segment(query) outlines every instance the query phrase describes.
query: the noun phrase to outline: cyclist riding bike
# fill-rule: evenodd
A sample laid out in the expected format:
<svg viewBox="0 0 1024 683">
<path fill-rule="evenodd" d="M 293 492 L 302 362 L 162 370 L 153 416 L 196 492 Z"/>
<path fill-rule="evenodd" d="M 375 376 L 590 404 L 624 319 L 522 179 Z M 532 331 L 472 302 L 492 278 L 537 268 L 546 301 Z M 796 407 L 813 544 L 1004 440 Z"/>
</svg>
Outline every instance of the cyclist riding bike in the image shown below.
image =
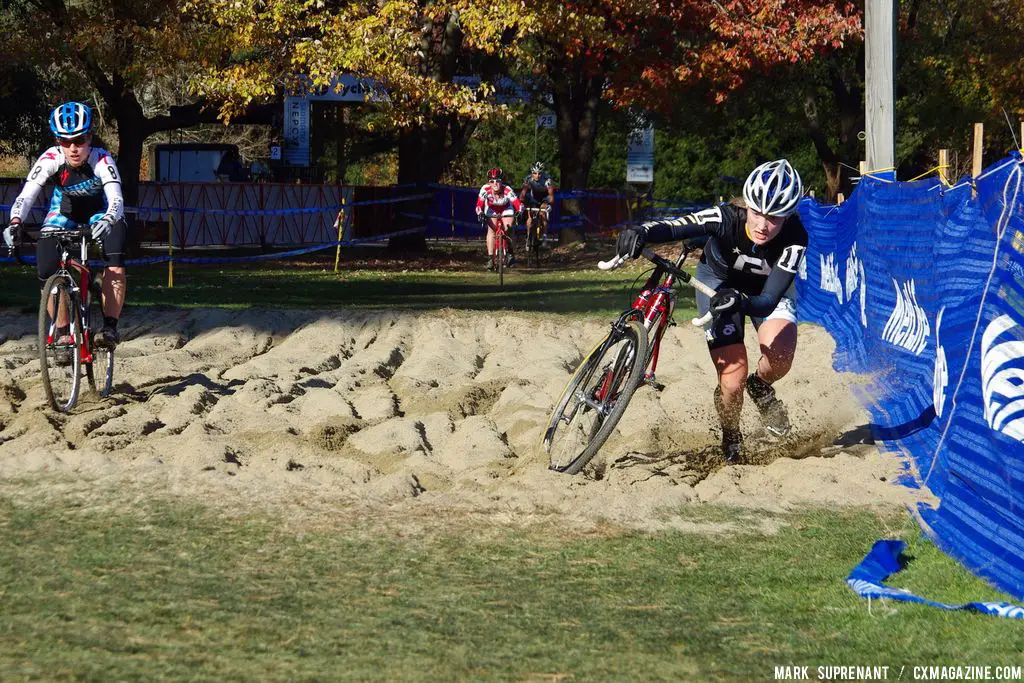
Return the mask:
<svg viewBox="0 0 1024 683">
<path fill-rule="evenodd" d="M 651 221 L 623 230 L 618 237 L 617 253 L 635 258 L 646 244 L 707 237 L 696 278 L 716 289 L 714 298 L 697 293 L 698 307 L 702 316 L 710 311 L 713 317 L 705 328 L 709 351 L 719 376 L 713 399 L 721 422 L 723 454 L 728 462 L 738 462 L 743 447 L 739 425 L 744 388 L 757 406 L 767 433 L 782 437 L 792 428 L 784 404 L 776 397 L 773 385 L 790 371 L 795 356 L 797 337 L 794 279 L 809 239 L 796 210 L 804 189 L 799 175 L 786 159 L 763 163 L 752 171 L 743 186 L 743 206 L 727 203 L 677 218 Z M 762 354 L 753 373 L 748 374 L 748 357 L 743 343 L 745 318 L 749 317 L 757 332 Z"/>
<path fill-rule="evenodd" d="M 62 232 L 78 229 L 81 223 L 91 226 L 92 238 L 100 243 L 108 265 L 103 272 L 102 287 L 103 328 L 95 342 L 112 347 L 120 340 L 117 327 L 126 292 L 124 253 L 127 227 L 124 217 L 124 205 L 119 174 L 113 158 L 107 150 L 92 146 L 92 111 L 86 104 L 69 101 L 53 110 L 49 122 L 57 144 L 44 152 L 33 166 L 22 191 L 12 204 L 9 224 L 3 234 L 7 246 L 12 248 L 18 237 L 22 221 L 31 209 L 39 193 L 48 182 L 54 186 L 49 209 L 42 225 L 36 255 L 40 288 L 59 267 L 58 240 L 52 239 Z M 68 330 L 58 329 L 58 337 L 66 335 Z"/>
<path fill-rule="evenodd" d="M 486 222 L 487 232 L 486 240 L 488 257 L 487 266 L 489 270 L 494 270 L 495 234 L 491 219 L 500 216 L 505 229 L 508 242 L 508 261 L 505 266 L 512 266 L 515 262 L 511 232 L 515 215 L 522 210 L 522 204 L 510 186 L 504 184 L 502 169 L 495 167 L 488 172 L 488 182 L 482 186 L 478 194 L 475 211 L 479 221 Z"/>
<path fill-rule="evenodd" d="M 524 179 L 519 198 L 526 208 L 539 208 L 537 219 L 540 223 L 540 236 L 542 240 L 546 234 L 550 210 L 554 203 L 554 183 L 546 173 L 542 163 L 538 161 L 531 167 L 530 172 Z M 531 229 L 534 211 L 526 211 L 526 223 L 528 234 Z"/>
</svg>

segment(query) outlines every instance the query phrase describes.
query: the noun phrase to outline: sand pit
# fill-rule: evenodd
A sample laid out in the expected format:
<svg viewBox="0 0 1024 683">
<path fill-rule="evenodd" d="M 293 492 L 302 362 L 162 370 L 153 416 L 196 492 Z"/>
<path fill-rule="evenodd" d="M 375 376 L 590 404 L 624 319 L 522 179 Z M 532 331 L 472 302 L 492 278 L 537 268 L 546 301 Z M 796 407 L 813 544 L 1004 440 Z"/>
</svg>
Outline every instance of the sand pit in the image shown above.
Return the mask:
<svg viewBox="0 0 1024 683">
<path fill-rule="evenodd" d="M 133 311 L 126 317 L 112 397 L 102 402 L 87 394 L 71 416 L 58 415 L 44 407 L 35 349 L 34 317 L 10 312 L 0 314 L 0 477 L 10 478 L 40 471 L 64 472 L 91 485 L 128 480 L 160 481 L 174 492 L 207 500 L 224 496 L 261 504 L 304 504 L 314 500 L 345 506 L 412 513 L 480 512 L 517 522 L 556 513 L 583 526 L 608 522 L 646 528 L 672 525 L 671 510 L 708 501 L 772 510 L 807 504 L 900 506 L 922 495 L 892 483 L 903 465 L 870 445 L 852 444 L 868 419 L 849 391 L 856 379 L 831 372 L 832 341 L 820 328 L 802 326 L 797 366 L 777 387 L 796 428 L 784 444 L 767 441 L 752 405 L 743 409 L 749 464 L 724 467 L 719 459 L 711 396 L 714 381 L 702 335 L 685 323 L 669 330 L 657 375 L 668 387 L 661 393 L 642 387 L 592 469 L 577 477 L 550 472 L 539 444 L 549 411 L 577 363 L 604 334 L 607 325 L 548 316 L 447 311 L 410 314 L 245 310 Z"/>
</svg>

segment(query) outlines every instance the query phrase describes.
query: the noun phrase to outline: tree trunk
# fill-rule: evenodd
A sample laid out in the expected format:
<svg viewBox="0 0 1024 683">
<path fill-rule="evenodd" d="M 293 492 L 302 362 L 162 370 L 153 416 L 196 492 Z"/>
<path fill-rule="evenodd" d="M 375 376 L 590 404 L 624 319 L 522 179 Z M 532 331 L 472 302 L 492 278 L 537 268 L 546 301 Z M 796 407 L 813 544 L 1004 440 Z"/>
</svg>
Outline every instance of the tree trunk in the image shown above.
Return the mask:
<svg viewBox="0 0 1024 683">
<path fill-rule="evenodd" d="M 602 77 L 583 75 L 581 63 L 567 68 L 555 69 L 552 90 L 553 103 L 557 116 L 556 127 L 560 157 L 561 191 L 582 190 L 586 189 L 593 160 L 598 128 L 598 109 L 603 82 Z M 562 228 L 559 233 L 559 244 L 565 244 L 583 240 L 584 234 L 580 228 Z M 562 207 L 567 215 L 584 216 L 583 202 L 577 199 L 562 200 Z"/>
<path fill-rule="evenodd" d="M 459 121 L 455 116 L 446 121 L 436 121 L 431 125 L 418 125 L 400 134 L 398 146 L 399 161 L 397 183 L 402 184 L 414 184 L 425 187 L 430 184 L 439 182 L 441 176 L 456 157 L 463 152 L 477 125 L 476 121 Z M 424 251 L 426 247 L 425 233 L 417 233 L 398 237 L 389 240 L 389 247 L 395 249 Z M 396 229 L 415 227 L 417 219 L 396 221 Z"/>
<path fill-rule="evenodd" d="M 835 201 L 838 193 L 843 191 L 848 197 L 852 190 L 851 170 L 857 168 L 860 160 L 860 141 L 857 134 L 863 129 L 864 117 L 862 91 L 856 76 L 845 72 L 839 56 L 832 56 L 828 69 L 828 78 L 834 106 L 837 113 L 836 121 L 829 126 L 822 122 L 816 97 L 812 88 L 804 97 L 804 111 L 808 126 L 808 134 L 814 145 L 826 175 L 825 201 Z M 838 146 L 834 149 L 829 142 L 830 138 L 838 139 Z"/>
</svg>

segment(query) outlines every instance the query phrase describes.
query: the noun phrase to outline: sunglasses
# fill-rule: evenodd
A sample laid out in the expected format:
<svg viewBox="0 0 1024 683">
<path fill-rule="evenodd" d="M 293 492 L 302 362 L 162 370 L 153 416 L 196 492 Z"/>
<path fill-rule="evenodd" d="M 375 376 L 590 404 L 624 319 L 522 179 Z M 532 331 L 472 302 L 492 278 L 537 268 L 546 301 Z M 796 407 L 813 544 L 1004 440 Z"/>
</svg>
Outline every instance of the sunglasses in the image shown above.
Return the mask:
<svg viewBox="0 0 1024 683">
<path fill-rule="evenodd" d="M 92 137 L 88 135 L 82 135 L 69 139 L 67 138 L 58 138 L 58 142 L 61 147 L 82 146 L 88 145 Z"/>
</svg>

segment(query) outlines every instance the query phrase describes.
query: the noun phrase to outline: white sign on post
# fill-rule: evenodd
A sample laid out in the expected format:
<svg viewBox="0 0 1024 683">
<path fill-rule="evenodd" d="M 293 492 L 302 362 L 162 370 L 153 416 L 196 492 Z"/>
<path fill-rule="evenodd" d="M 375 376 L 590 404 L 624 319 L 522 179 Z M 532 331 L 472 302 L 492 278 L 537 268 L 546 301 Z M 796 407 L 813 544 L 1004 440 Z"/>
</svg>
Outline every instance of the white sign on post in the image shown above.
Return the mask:
<svg viewBox="0 0 1024 683">
<path fill-rule="evenodd" d="M 310 162 L 309 135 L 309 102 L 307 98 L 286 96 L 284 100 L 284 108 L 285 112 L 283 133 L 284 141 L 284 155 L 287 162 L 296 166 L 308 166 Z"/>
<path fill-rule="evenodd" d="M 536 128 L 541 129 L 539 128 L 555 129 L 557 118 L 555 113 L 547 113 L 538 116 L 536 120 Z"/>
<path fill-rule="evenodd" d="M 650 183 L 654 181 L 654 127 L 649 124 L 644 128 L 634 129 L 629 135 L 628 139 L 626 180 L 630 183 Z"/>
</svg>

